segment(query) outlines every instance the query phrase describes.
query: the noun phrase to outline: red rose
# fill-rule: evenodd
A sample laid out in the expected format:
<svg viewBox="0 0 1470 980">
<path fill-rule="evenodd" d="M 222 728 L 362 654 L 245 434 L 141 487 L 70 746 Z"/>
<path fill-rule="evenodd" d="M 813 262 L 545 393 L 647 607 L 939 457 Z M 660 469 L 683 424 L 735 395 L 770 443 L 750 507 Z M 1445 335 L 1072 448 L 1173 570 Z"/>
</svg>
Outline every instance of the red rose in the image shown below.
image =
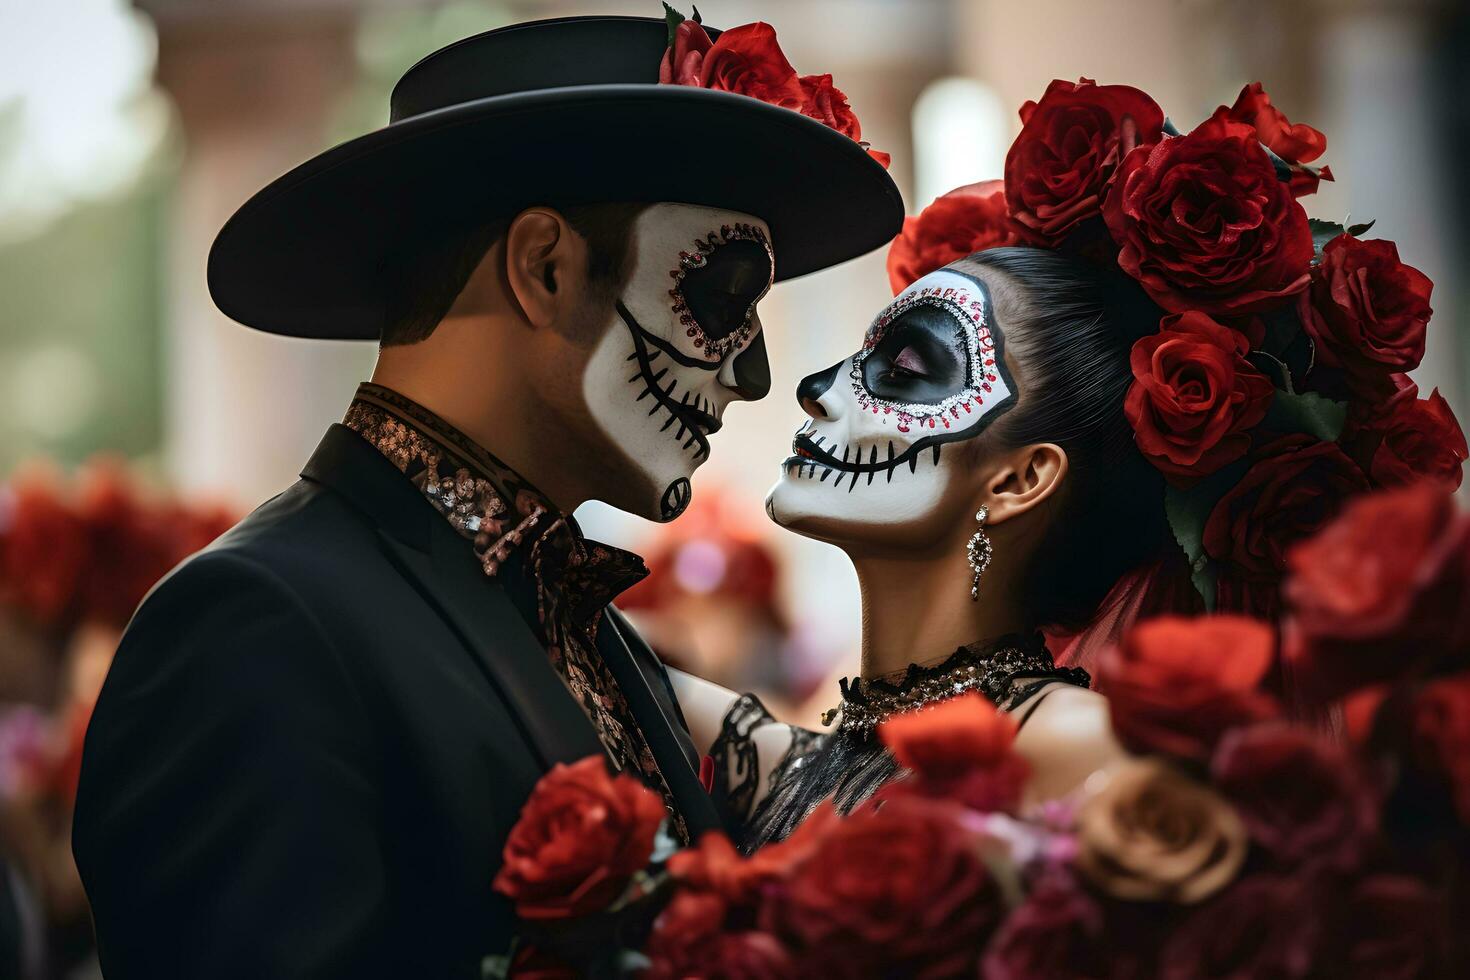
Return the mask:
<svg viewBox="0 0 1470 980">
<path fill-rule="evenodd" d="M 1447 789 L 1462 822 L 1470 826 L 1470 672 L 1430 682 L 1419 694 L 1412 707 L 1412 734 L 1416 759 L 1423 769 L 1435 775 Z"/>
<path fill-rule="evenodd" d="M 1284 592 L 1293 610 L 1285 625 L 1284 656 L 1305 688 L 1325 699 L 1375 683 L 1414 675 L 1459 659 L 1470 640 L 1470 522 L 1459 515 L 1446 488 L 1420 485 L 1364 497 L 1349 503 L 1340 516 L 1317 535 L 1291 549 L 1288 558 L 1289 575 Z"/>
<path fill-rule="evenodd" d="M 789 109 L 796 110 L 861 143 L 861 127 L 844 94 L 833 85 L 831 74 L 798 76 L 780 48 L 774 29 L 761 21 L 725 31 L 713 42 L 701 25 L 687 19 L 677 26 L 672 44 L 664 53 L 659 72 L 659 83 L 702 87 L 740 94 Z M 869 155 L 886 169 L 891 161 L 890 154 L 865 147 Z"/>
<path fill-rule="evenodd" d="M 1213 784 L 1234 804 L 1255 842 L 1280 863 L 1290 868 L 1319 862 L 1339 870 L 1356 868 L 1377 831 L 1378 802 L 1349 757 L 1339 748 L 1305 731 L 1279 723 L 1258 725 L 1228 733 L 1220 742 L 1211 764 Z"/>
<path fill-rule="evenodd" d="M 1164 115 L 1159 106 L 1142 91 L 1125 85 L 1099 85 L 1086 77 L 1075 83 L 1053 80 L 1039 102 L 1026 102 L 1020 110 L 1023 128 L 1008 152 L 1004 170 L 1006 200 L 1011 216 L 1049 246 L 1057 244 L 1080 222 L 1099 215 L 1103 198 L 1122 159 L 1137 146 L 1155 143 L 1161 138 Z"/>
<path fill-rule="evenodd" d="M 1242 880 L 1186 919 L 1181 925 L 1173 929 L 1160 954 L 1157 975 L 1164 980 L 1212 980 L 1216 978 L 1293 978 L 1309 976 L 1322 948 L 1323 924 L 1320 917 L 1321 894 L 1312 882 L 1284 877 L 1257 875 Z"/>
<path fill-rule="evenodd" d="M 1000 920 L 1002 909 L 999 891 L 952 806 L 910 797 L 890 799 L 881 808 L 860 810 L 830 826 L 807 858 L 770 892 L 760 911 L 760 924 L 818 963 L 824 976 L 952 976 L 972 973 L 985 941 Z"/>
<path fill-rule="evenodd" d="M 890 285 L 895 295 L 918 279 L 959 259 L 988 248 L 1017 244 L 1022 240 L 1007 215 L 1002 181 L 992 180 L 957 188 L 936 199 L 916 217 L 906 217 L 902 231 L 890 246 L 887 262 Z"/>
<path fill-rule="evenodd" d="M 176 539 L 183 528 L 173 522 L 174 514 L 163 507 L 144 500 L 132 476 L 119 464 L 104 462 L 91 465 L 80 475 L 77 514 L 90 544 L 91 553 L 86 571 L 77 585 L 80 614 L 87 619 L 122 629 L 150 589 L 187 555 Z"/>
<path fill-rule="evenodd" d="M 1272 582 L 1286 568 L 1285 554 L 1292 544 L 1314 533 L 1335 515 L 1346 498 L 1369 489 L 1362 471 L 1334 443 L 1318 441 L 1307 435 L 1295 434 L 1278 439 L 1259 450 L 1253 464 L 1241 480 L 1217 502 L 1205 524 L 1203 539 L 1204 551 L 1218 561 L 1231 562 L 1235 571 Z"/>
<path fill-rule="evenodd" d="M 53 626 L 73 607 L 93 551 L 87 527 L 73 508 L 64 501 L 51 476 L 34 473 L 17 477 L 9 487 L 0 487 L 0 602 L 15 606 L 40 623 Z"/>
<path fill-rule="evenodd" d="M 791 954 L 778 939 L 768 933 L 752 930 L 720 934 L 716 937 L 706 952 L 703 964 L 694 964 L 693 969 L 681 975 L 685 977 L 694 976 L 716 980 L 780 980 L 808 976 L 806 972 L 799 969 Z"/>
<path fill-rule="evenodd" d="M 651 980 L 673 980 L 691 975 L 707 957 L 707 952 L 724 929 L 728 903 L 719 895 L 709 891 L 680 888 L 655 920 L 645 951 L 650 961 L 646 976 Z"/>
<path fill-rule="evenodd" d="M 1220 108 L 1217 113 L 1250 125 L 1256 130 L 1258 140 L 1294 169 L 1290 185 L 1295 196 L 1299 197 L 1316 192 L 1320 179 L 1333 180 L 1330 170 L 1324 167 L 1315 173 L 1298 165 L 1308 163 L 1320 157 L 1326 148 L 1326 137 L 1319 131 L 1305 124 L 1291 124 L 1282 112 L 1272 105 L 1269 96 L 1258 81 L 1244 87 L 1233 106 Z"/>
<path fill-rule="evenodd" d="M 702 26 L 693 20 L 686 19 L 679 24 L 675 31 L 673 44 L 665 50 L 659 73 L 659 83 L 692 86 L 701 86 L 701 72 L 706 54 L 714 44 Z"/>
<path fill-rule="evenodd" d="M 857 142 L 862 142 L 860 123 L 850 106 L 844 93 L 835 87 L 831 74 L 801 76 L 799 80 L 803 92 L 804 102 L 801 112 Z M 892 160 L 890 154 L 868 148 L 868 153 L 886 169 Z"/>
<path fill-rule="evenodd" d="M 1443 901 L 1418 879 L 1400 875 L 1378 874 L 1359 880 L 1353 888 L 1337 934 L 1323 945 L 1330 958 L 1322 975 L 1355 980 L 1409 980 L 1450 975 L 1443 971 L 1446 910 Z"/>
<path fill-rule="evenodd" d="M 1252 125 L 1256 129 L 1259 140 L 1278 156 L 1290 163 L 1309 163 L 1321 156 L 1326 150 L 1326 138 L 1321 132 L 1305 124 L 1291 124 L 1282 112 L 1271 104 L 1270 98 L 1259 81 L 1244 86 L 1233 106 L 1226 110 L 1230 118 Z"/>
<path fill-rule="evenodd" d="M 981 975 L 986 980 L 1058 980 L 1062 978 L 1089 978 L 1109 975 L 1102 910 L 1065 871 L 1050 868 L 1031 888 L 1023 904 L 1012 911 L 986 948 Z"/>
<path fill-rule="evenodd" d="M 1395 397 L 1393 409 L 1370 429 L 1359 431 L 1358 436 L 1374 443 L 1374 448 L 1368 459 L 1368 472 L 1376 484 L 1388 487 L 1401 486 L 1427 479 L 1457 489 L 1462 482 L 1462 465 L 1470 453 L 1465 436 L 1452 410 L 1436 389 L 1428 399 L 1414 399 L 1415 389 L 1407 389 L 1409 397 Z"/>
<path fill-rule="evenodd" d="M 632 876 L 649 862 L 656 833 L 667 812 L 659 796 L 628 774 L 610 775 L 603 757 L 592 756 L 571 765 L 558 764 L 537 783 L 505 845 L 502 866 L 494 881 L 494 888 L 514 900 L 517 914 L 526 919 L 555 919 L 580 916 L 603 910 L 622 893 Z"/>
<path fill-rule="evenodd" d="M 1366 401 L 1379 400 L 1391 374 L 1413 370 L 1424 356 L 1426 327 L 1432 312 L 1429 302 L 1433 283 L 1416 269 L 1400 262 L 1394 242 L 1379 239 L 1361 240 L 1345 234 L 1332 239 L 1324 248 L 1321 263 L 1312 272 L 1310 290 L 1300 299 L 1299 312 L 1304 328 L 1314 341 L 1321 363 L 1344 370 L 1350 388 Z"/>
<path fill-rule="evenodd" d="M 1154 301 L 1174 312 L 1200 311 L 1215 314 L 1255 312 L 1277 306 L 1309 285 L 1313 246 L 1306 215 L 1285 184 L 1280 182 L 1252 127 L 1216 115 L 1187 135 L 1134 149 L 1122 162 L 1102 209 L 1108 227 L 1120 248 L 1119 265 L 1142 284 Z"/>
<path fill-rule="evenodd" d="M 1019 803 L 1021 792 L 1030 772 L 1028 763 L 1012 750 L 1017 727 L 1012 715 L 998 711 L 992 703 L 978 693 L 972 692 L 948 699 L 930 708 L 900 713 L 879 724 L 878 735 L 901 766 L 910 771 L 910 777 L 891 784 L 892 790 L 954 800 L 982 812 L 1011 809 Z"/>
<path fill-rule="evenodd" d="M 728 931 L 723 930 L 723 913 L 716 919 L 718 899 L 707 894 L 681 892 L 676 895 L 657 921 L 646 951 L 650 964 L 640 975 L 645 980 L 685 980 L 690 977 L 705 980 L 780 980 L 802 976 L 790 953 L 777 938 L 768 933 L 750 930 Z"/>
<path fill-rule="evenodd" d="M 834 807 L 828 804 L 820 807 L 799 824 L 795 831 L 785 840 L 764 845 L 748 857 L 740 854 L 724 834 L 708 833 L 702 836 L 697 845 L 674 854 L 668 862 L 669 873 L 683 888 L 713 892 L 732 905 L 744 908 L 753 907 L 762 890 L 808 856 L 828 829 L 828 825 L 838 819 Z"/>
<path fill-rule="evenodd" d="M 802 76 L 799 80 L 804 96 L 803 114 L 815 119 L 856 141 L 861 141 L 861 127 L 843 92 L 834 86 L 832 74 Z"/>
<path fill-rule="evenodd" d="M 1135 341 L 1130 358 L 1134 379 L 1123 408 L 1135 431 L 1138 447 L 1160 470 L 1176 479 L 1202 477 L 1246 454 L 1251 441 L 1247 431 L 1263 420 L 1274 391 L 1272 383 L 1245 359 L 1249 344 L 1245 336 L 1199 312 L 1168 316 L 1161 321 L 1159 332 Z"/>
<path fill-rule="evenodd" d="M 1118 646 L 1105 652 L 1098 662 L 1098 689 L 1108 697 L 1113 730 L 1126 748 L 1139 753 L 1159 752 L 1185 758 L 1206 759 L 1221 736 L 1230 729 L 1273 717 L 1279 710 L 1271 698 L 1257 690 L 1273 659 L 1274 639 L 1269 626 L 1251 619 L 1227 614 L 1189 619 L 1167 615 L 1133 626 Z"/>
<path fill-rule="evenodd" d="M 803 109 L 805 98 L 800 79 L 780 48 L 774 29 L 768 23 L 756 22 L 724 31 L 704 55 L 700 66 L 699 85 L 709 89 L 732 92 L 798 111 Z"/>
</svg>

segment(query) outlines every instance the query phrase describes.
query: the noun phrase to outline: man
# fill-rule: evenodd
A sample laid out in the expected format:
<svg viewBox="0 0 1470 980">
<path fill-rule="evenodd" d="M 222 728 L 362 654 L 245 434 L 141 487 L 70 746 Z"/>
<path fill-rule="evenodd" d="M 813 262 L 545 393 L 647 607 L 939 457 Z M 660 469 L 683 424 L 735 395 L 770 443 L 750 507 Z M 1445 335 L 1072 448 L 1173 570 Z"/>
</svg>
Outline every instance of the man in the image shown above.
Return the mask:
<svg viewBox="0 0 1470 980">
<path fill-rule="evenodd" d="M 286 335 L 380 339 L 379 367 L 306 466 L 300 481 L 175 572 L 145 601 L 126 634 L 88 731 L 73 846 L 94 910 L 102 965 L 107 977 L 479 977 L 483 959 L 507 950 L 515 922 L 491 887 L 505 838 L 532 786 L 551 765 L 601 753 L 663 794 L 674 833 L 690 839 L 717 822 L 663 668 L 608 602 L 645 572 L 637 557 L 582 539 L 569 513 L 594 497 L 659 521 L 677 517 L 729 403 L 763 396 L 770 382 L 755 304 L 774 281 L 839 262 L 891 239 L 902 219 L 897 190 L 859 144 L 810 117 L 733 93 L 655 83 L 668 38 L 662 20 L 591 18 L 520 25 L 461 41 L 422 60 L 395 87 L 391 125 L 310 160 L 253 197 L 221 232 L 210 257 L 210 289 L 223 310 L 247 325 Z"/>
</svg>

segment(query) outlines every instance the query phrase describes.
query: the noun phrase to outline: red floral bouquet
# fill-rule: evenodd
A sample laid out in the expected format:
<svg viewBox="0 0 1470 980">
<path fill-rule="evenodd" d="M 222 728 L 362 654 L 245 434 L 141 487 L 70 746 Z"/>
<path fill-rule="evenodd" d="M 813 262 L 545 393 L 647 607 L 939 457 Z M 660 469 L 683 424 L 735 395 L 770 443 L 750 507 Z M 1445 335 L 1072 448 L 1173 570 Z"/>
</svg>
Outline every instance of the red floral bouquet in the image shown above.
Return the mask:
<svg viewBox="0 0 1470 980">
<path fill-rule="evenodd" d="M 1110 699 L 1114 735 L 1133 753 L 1061 801 L 1024 804 L 1029 768 L 1013 749 L 1015 722 L 974 692 L 886 721 L 879 732 L 905 773 L 844 818 L 826 804 L 785 840 L 743 856 L 719 833 L 677 854 L 658 841 L 659 797 L 628 776 L 610 777 L 599 758 L 558 769 L 542 780 L 509 842 L 497 885 L 530 923 L 585 921 L 635 907 L 643 913 L 636 929 L 601 930 L 604 969 L 656 978 L 717 977 L 1379 977 L 1463 976 L 1470 967 L 1470 938 L 1451 924 L 1470 920 L 1470 578 L 1470 516 L 1458 513 L 1446 488 L 1428 484 L 1363 497 L 1290 553 L 1284 665 L 1302 676 L 1308 704 L 1326 718 L 1346 718 L 1351 740 L 1293 721 L 1269 677 L 1278 666 L 1277 631 L 1261 621 L 1231 614 L 1149 620 L 1137 626 L 1101 661 L 1097 685 Z M 575 976 L 555 932 L 542 932 L 550 953 L 522 948 L 514 975 Z"/>
<path fill-rule="evenodd" d="M 230 508 L 207 504 L 186 504 L 171 497 L 147 494 L 136 479 L 116 461 L 102 460 L 89 464 L 70 482 L 46 468 L 36 467 L 22 471 L 0 489 L 0 609 L 9 609 L 39 626 L 65 631 L 90 622 L 121 630 L 149 589 L 171 568 L 227 530 L 238 517 Z"/>
<path fill-rule="evenodd" d="M 174 566 L 231 527 L 235 514 L 222 506 L 186 504 L 171 497 L 148 494 L 120 462 L 105 460 L 91 463 L 70 480 L 42 466 L 28 466 L 0 487 L 0 627 L 9 643 L 7 684 L 0 685 L 0 802 L 20 795 L 54 797 L 69 806 L 76 789 L 83 738 L 95 696 L 121 631 L 149 589 Z"/>
<path fill-rule="evenodd" d="M 1432 283 L 1400 259 L 1393 242 L 1364 238 L 1373 222 L 1349 226 L 1310 218 L 1300 202 L 1333 174 L 1310 165 L 1326 151 L 1326 137 L 1308 125 L 1290 123 L 1257 82 L 1188 133 L 1177 131 L 1153 99 L 1134 87 L 1058 81 L 1021 109 L 1022 130 L 1007 154 L 1004 179 L 953 190 L 907 221 L 888 258 L 893 291 L 955 259 L 995 245 L 1024 244 L 1073 252 L 1117 267 L 1136 280 L 1166 314 L 1132 349 L 1133 386 L 1124 404 L 1140 449 L 1170 481 L 1165 506 L 1177 539 L 1192 564 L 1195 582 L 1208 607 L 1271 616 L 1280 610 L 1279 589 L 1290 547 L 1322 526 L 1351 494 L 1433 478 L 1458 486 L 1468 446 L 1451 409 L 1436 391 L 1425 400 L 1406 375 L 1423 357 Z"/>
<path fill-rule="evenodd" d="M 890 154 L 872 149 L 862 139 L 861 126 L 844 93 L 833 84 L 833 75 L 798 75 L 782 51 L 772 26 L 760 21 L 726 30 L 711 40 L 695 8 L 693 18 L 687 18 L 665 3 L 664 7 L 669 31 L 668 46 L 660 66 L 659 83 L 699 87 L 742 95 L 802 113 L 861 144 L 876 161 L 888 168 Z"/>
</svg>

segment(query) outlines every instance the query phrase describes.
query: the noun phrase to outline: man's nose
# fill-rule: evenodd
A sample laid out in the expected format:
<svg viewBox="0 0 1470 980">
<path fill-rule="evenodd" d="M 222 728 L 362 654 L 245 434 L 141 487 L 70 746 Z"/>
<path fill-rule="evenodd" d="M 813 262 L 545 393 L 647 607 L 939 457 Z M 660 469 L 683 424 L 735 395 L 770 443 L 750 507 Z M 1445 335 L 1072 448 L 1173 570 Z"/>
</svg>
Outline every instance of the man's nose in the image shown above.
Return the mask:
<svg viewBox="0 0 1470 980">
<path fill-rule="evenodd" d="M 723 385 L 734 392 L 740 400 L 758 400 L 768 395 L 771 385 L 770 368 L 763 330 L 758 330 L 754 338 L 748 346 L 731 358 L 721 367 L 718 378 Z"/>
<path fill-rule="evenodd" d="M 834 384 L 840 370 L 846 361 L 838 362 L 825 370 L 805 377 L 797 384 L 796 395 L 800 405 L 813 419 L 827 419 L 829 414 L 820 401 Z"/>
</svg>

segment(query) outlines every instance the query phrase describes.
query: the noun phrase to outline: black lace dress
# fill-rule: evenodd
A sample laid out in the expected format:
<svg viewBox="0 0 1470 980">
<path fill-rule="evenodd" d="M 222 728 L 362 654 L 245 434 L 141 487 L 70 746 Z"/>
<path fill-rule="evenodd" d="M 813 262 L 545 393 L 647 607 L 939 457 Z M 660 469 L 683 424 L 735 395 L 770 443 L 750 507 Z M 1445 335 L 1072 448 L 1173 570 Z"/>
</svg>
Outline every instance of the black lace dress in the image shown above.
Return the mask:
<svg viewBox="0 0 1470 980">
<path fill-rule="evenodd" d="M 745 694 L 728 709 L 720 735 L 711 751 L 715 764 L 713 794 L 742 849 L 748 852 L 767 842 L 783 839 L 824 800 L 831 797 L 843 813 L 867 799 L 899 772 L 895 760 L 875 737 L 876 723 L 889 713 L 910 709 L 968 690 L 978 690 L 1004 710 L 1019 711 L 1022 725 L 1041 700 L 1035 695 L 1058 682 L 1087 687 L 1091 681 L 1084 669 L 1056 667 L 1040 635 L 1008 636 L 990 643 L 962 647 L 942 662 L 929 666 L 912 665 L 899 677 L 843 680 L 839 724 L 827 733 L 793 728 L 790 746 L 769 773 L 767 795 L 755 802 L 762 774 L 753 734 L 763 726 L 776 722 L 755 695 Z"/>
</svg>

